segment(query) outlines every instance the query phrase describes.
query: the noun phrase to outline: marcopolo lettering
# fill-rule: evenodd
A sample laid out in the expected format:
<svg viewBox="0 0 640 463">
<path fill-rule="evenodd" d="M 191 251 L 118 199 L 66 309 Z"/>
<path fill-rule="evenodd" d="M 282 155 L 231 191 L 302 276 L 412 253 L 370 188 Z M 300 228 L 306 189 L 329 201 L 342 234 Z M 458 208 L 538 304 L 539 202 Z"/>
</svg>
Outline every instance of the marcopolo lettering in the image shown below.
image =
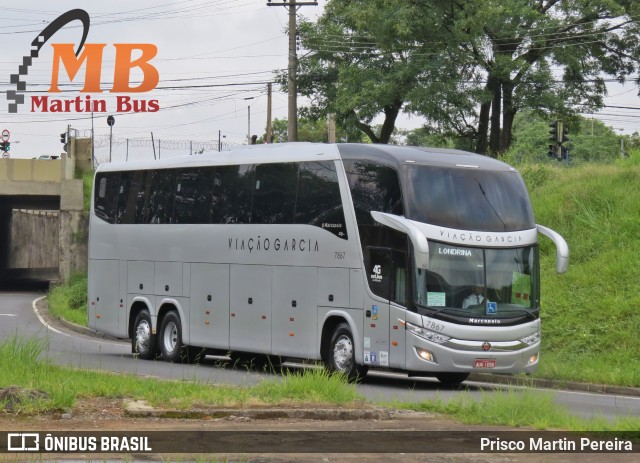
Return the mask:
<svg viewBox="0 0 640 463">
<path fill-rule="evenodd" d="M 469 324 L 476 324 L 495 325 L 500 324 L 503 322 L 501 320 L 497 319 L 486 319 L 470 318 L 468 321 Z"/>
<path fill-rule="evenodd" d="M 229 250 L 242 251 L 246 251 L 250 253 L 259 252 L 319 252 L 319 241 L 308 238 L 265 238 L 258 236 L 247 238 L 228 238 Z"/>
</svg>

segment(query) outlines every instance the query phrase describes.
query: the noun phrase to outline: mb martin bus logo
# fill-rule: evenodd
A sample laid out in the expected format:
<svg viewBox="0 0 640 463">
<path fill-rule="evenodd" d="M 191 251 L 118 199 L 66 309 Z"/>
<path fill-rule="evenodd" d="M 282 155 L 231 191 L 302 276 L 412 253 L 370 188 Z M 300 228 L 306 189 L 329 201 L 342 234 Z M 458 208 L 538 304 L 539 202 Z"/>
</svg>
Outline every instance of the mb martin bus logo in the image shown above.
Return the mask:
<svg viewBox="0 0 640 463">
<path fill-rule="evenodd" d="M 23 57 L 23 64 L 19 66 L 18 73 L 10 75 L 10 83 L 16 86 L 16 90 L 7 90 L 8 109 L 9 113 L 17 113 L 19 105 L 24 104 L 28 69 L 39 55 L 42 48 L 55 33 L 72 21 L 81 21 L 83 30 L 81 39 L 76 49 L 72 43 L 52 43 L 53 53 L 51 85 L 47 92 L 53 94 L 61 93 L 59 86 L 60 65 L 62 64 L 70 80 L 74 79 L 83 65 L 85 65 L 85 81 L 80 93 L 103 93 L 100 84 L 104 49 L 107 43 L 85 43 L 89 31 L 90 19 L 88 13 L 81 9 L 75 9 L 62 14 L 51 23 L 32 41 L 30 55 Z M 113 83 L 110 93 L 142 93 L 154 90 L 159 82 L 159 72 L 149 61 L 157 55 L 157 47 L 152 44 L 114 44 L 115 52 L 115 61 Z M 48 112 L 59 113 L 82 112 L 107 112 L 106 99 L 91 99 L 90 95 L 66 99 L 52 98 L 48 96 L 31 96 L 31 112 Z M 133 99 L 125 95 L 117 95 L 116 100 L 116 112 L 155 112 L 159 110 L 158 100 Z M 142 73 L 142 81 L 136 86 L 131 86 L 130 81 L 131 69 L 138 68 Z M 140 56 L 135 59 L 131 59 L 134 51 Z"/>
</svg>

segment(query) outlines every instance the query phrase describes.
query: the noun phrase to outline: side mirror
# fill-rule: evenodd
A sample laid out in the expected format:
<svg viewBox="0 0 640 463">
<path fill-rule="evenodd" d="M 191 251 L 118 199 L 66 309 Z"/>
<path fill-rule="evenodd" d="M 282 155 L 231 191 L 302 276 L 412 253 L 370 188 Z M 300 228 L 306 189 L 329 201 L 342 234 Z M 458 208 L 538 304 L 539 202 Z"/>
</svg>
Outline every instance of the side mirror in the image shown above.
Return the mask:
<svg viewBox="0 0 640 463">
<path fill-rule="evenodd" d="M 538 232 L 546 236 L 553 241 L 556 247 L 557 267 L 557 273 L 565 273 L 567 270 L 569 262 L 569 246 L 561 235 L 553 230 L 544 226 L 537 224 Z"/>
<path fill-rule="evenodd" d="M 427 269 L 429 266 L 429 251 L 428 242 L 423 232 L 409 220 L 401 216 L 385 213 L 375 211 L 371 211 L 371 215 L 376 222 L 389 227 L 393 229 L 407 234 L 411 240 L 414 250 L 414 259 L 417 268 Z"/>
</svg>

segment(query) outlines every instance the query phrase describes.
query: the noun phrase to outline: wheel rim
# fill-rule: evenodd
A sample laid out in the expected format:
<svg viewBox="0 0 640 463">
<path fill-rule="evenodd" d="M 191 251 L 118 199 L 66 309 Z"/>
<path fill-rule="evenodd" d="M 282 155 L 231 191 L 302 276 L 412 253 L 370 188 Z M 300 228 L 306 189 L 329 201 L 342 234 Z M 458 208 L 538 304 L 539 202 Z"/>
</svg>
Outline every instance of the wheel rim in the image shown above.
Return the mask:
<svg viewBox="0 0 640 463">
<path fill-rule="evenodd" d="M 177 325 L 173 321 L 167 322 L 167 324 L 163 334 L 163 341 L 166 351 L 170 353 L 174 352 L 178 343 L 178 332 Z"/>
<path fill-rule="evenodd" d="M 142 320 L 138 325 L 136 329 L 136 347 L 138 352 L 144 352 L 148 350 L 150 345 L 151 335 L 151 331 L 149 323 L 147 320 Z"/>
<path fill-rule="evenodd" d="M 337 369 L 342 372 L 346 372 L 351 368 L 353 361 L 353 345 L 351 339 L 345 335 L 341 335 L 334 344 L 333 355 L 334 363 Z"/>
</svg>

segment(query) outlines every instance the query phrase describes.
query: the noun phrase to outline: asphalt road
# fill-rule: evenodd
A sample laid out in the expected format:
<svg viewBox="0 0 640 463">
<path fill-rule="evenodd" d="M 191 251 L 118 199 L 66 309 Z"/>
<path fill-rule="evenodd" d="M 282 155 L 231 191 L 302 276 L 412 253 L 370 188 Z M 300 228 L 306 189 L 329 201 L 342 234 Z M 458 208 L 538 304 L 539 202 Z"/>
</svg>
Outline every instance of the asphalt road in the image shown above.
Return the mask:
<svg viewBox="0 0 640 463">
<path fill-rule="evenodd" d="M 169 364 L 160 360 L 146 361 L 132 357 L 129 343 L 101 339 L 81 334 L 58 325 L 49 325 L 35 309 L 34 301 L 44 294 L 31 291 L 15 292 L 5 291 L 0 293 L 0 339 L 6 339 L 14 335 L 27 338 L 34 337 L 46 340 L 48 358 L 55 363 L 79 368 L 131 373 L 142 376 L 148 376 L 222 384 L 248 385 L 257 383 L 265 378 L 277 378 L 278 374 L 261 371 L 250 371 L 245 367 L 234 367 L 218 358 L 209 356 L 198 365 Z M 479 400 L 485 390 L 512 389 L 519 387 L 467 381 L 460 389 L 443 388 L 435 379 L 426 378 L 422 379 L 410 378 L 401 374 L 371 371 L 364 381 L 358 385 L 358 391 L 370 401 L 386 401 L 395 400 L 418 402 L 430 399 L 450 400 L 463 392 Z M 574 391 L 552 391 L 539 389 L 541 393 L 553 394 L 556 403 L 568 409 L 571 413 L 584 417 L 598 416 L 613 419 L 628 416 L 640 416 L 640 398 L 622 395 L 598 394 Z"/>
</svg>

